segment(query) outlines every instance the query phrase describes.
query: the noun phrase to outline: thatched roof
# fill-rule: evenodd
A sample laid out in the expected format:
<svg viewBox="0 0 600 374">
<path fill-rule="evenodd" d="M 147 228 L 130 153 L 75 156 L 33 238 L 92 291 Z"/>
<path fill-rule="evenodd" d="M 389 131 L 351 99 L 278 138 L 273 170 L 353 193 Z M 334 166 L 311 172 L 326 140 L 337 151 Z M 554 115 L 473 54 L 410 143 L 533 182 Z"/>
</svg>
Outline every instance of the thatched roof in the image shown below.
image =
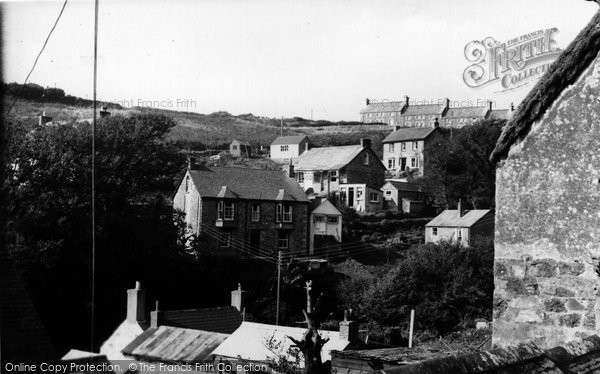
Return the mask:
<svg viewBox="0 0 600 374">
<path fill-rule="evenodd" d="M 600 50 L 600 12 L 598 12 L 589 23 L 551 66 L 548 71 L 538 82 L 519 106 L 510 120 L 505 126 L 493 152 L 490 157 L 491 162 L 497 162 L 507 157 L 509 150 L 514 143 L 525 138 L 528 134 L 533 123 L 541 118 L 565 89 L 576 82 L 580 76 L 596 58 Z"/>
</svg>

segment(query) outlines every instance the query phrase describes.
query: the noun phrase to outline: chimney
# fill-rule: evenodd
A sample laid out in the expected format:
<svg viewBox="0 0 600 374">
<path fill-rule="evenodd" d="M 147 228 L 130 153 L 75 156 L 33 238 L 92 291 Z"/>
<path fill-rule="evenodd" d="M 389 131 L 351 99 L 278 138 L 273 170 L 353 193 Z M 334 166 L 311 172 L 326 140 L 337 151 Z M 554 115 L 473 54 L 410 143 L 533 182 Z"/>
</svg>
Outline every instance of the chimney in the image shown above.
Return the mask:
<svg viewBox="0 0 600 374">
<path fill-rule="evenodd" d="M 512 113 L 515 109 L 515 107 L 513 103 L 511 102 L 510 106 L 510 110 Z"/>
<path fill-rule="evenodd" d="M 150 313 L 150 327 L 156 328 L 163 324 L 163 312 L 159 310 L 159 302 L 157 299 L 155 306 L 155 310 Z"/>
<path fill-rule="evenodd" d="M 344 310 L 344 320 L 339 323 L 339 339 L 351 342 L 357 340 L 358 338 L 359 327 L 359 323 L 355 321 L 350 321 L 351 315 L 351 310 Z"/>
<path fill-rule="evenodd" d="M 360 144 L 362 147 L 363 148 L 370 148 L 371 146 L 371 140 L 366 138 L 361 138 L 360 140 Z"/>
<path fill-rule="evenodd" d="M 127 321 L 131 323 L 141 322 L 145 322 L 145 291 L 141 289 L 141 285 L 139 281 L 136 281 L 135 289 L 131 289 L 127 290 Z"/>
<path fill-rule="evenodd" d="M 444 103 L 445 107 L 444 108 L 445 110 L 449 108 L 450 106 L 450 99 L 448 98 L 444 98 Z"/>
<path fill-rule="evenodd" d="M 404 102 L 405 107 L 408 107 L 409 105 L 409 97 L 407 96 L 403 96 L 403 98 L 402 98 Z"/>
<path fill-rule="evenodd" d="M 239 282 L 237 290 L 235 290 L 231 291 L 231 306 L 235 307 L 239 312 L 242 312 L 243 308 L 243 295 L 245 291 L 242 290 L 241 285 Z"/>
<path fill-rule="evenodd" d="M 102 106 L 99 112 L 100 116 L 100 118 L 104 118 L 110 116 L 111 113 L 108 110 L 106 106 Z"/>
<path fill-rule="evenodd" d="M 309 151 L 309 144 L 308 140 L 305 144 L 305 148 L 304 151 Z"/>
<path fill-rule="evenodd" d="M 195 157 L 191 156 L 188 156 L 187 161 L 187 169 L 189 170 L 193 170 L 195 166 L 195 161 L 196 161 Z"/>
<path fill-rule="evenodd" d="M 52 117 L 48 116 L 46 116 L 46 112 L 44 110 L 41 115 L 39 117 L 39 126 L 45 125 L 47 123 L 52 121 Z"/>
<path fill-rule="evenodd" d="M 369 98 L 366 98 L 366 104 L 367 106 L 370 105 L 370 101 Z"/>
<path fill-rule="evenodd" d="M 438 128 L 439 126 L 439 122 L 437 116 L 432 124 L 433 129 L 434 128 Z"/>
<path fill-rule="evenodd" d="M 488 110 L 491 111 L 493 110 L 493 102 L 494 101 L 490 100 L 488 102 Z"/>
<path fill-rule="evenodd" d="M 290 161 L 290 164 L 285 165 L 284 164 L 283 169 L 289 178 L 295 178 L 294 166 L 293 166 Z"/>
<path fill-rule="evenodd" d="M 462 203 L 460 198 L 458 202 L 457 208 L 459 216 L 460 217 L 462 217 L 464 212 L 463 213 L 462 207 Z"/>
<path fill-rule="evenodd" d="M 400 128 L 400 126 L 398 125 L 394 125 L 394 131 L 398 131 Z"/>
</svg>

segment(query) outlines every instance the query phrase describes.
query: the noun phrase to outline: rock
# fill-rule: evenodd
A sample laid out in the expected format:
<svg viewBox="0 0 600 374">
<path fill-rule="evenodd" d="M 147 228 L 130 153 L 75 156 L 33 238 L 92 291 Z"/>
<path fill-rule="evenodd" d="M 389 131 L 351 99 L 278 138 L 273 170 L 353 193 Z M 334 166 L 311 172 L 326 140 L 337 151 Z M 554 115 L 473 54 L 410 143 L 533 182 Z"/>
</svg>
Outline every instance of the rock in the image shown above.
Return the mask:
<svg viewBox="0 0 600 374">
<path fill-rule="evenodd" d="M 569 314 L 561 316 L 560 319 L 560 325 L 562 326 L 573 327 L 577 327 L 579 324 L 581 320 L 581 316 L 580 314 L 572 313 L 574 314 Z"/>
<path fill-rule="evenodd" d="M 558 313 L 562 312 L 566 312 L 566 307 L 565 309 L 564 303 L 561 299 L 553 298 L 554 299 L 546 300 L 544 303 L 544 307 L 546 311 L 553 312 L 558 312 Z"/>
</svg>

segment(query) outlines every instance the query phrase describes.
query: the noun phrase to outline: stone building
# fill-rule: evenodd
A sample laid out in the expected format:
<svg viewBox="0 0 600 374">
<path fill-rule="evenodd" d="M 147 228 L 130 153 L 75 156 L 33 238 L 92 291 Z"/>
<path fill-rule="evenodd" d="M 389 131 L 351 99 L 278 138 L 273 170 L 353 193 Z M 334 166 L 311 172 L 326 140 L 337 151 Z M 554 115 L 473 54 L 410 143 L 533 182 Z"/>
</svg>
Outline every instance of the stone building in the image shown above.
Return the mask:
<svg viewBox="0 0 600 374">
<path fill-rule="evenodd" d="M 292 251 L 307 250 L 309 201 L 301 188 L 295 180 L 283 171 L 277 171 L 227 167 L 204 168 L 187 170 L 174 197 L 174 208 L 184 213 L 185 221 L 190 234 L 197 235 L 202 244 L 203 250 L 214 254 L 223 254 L 247 256 L 266 256 L 275 254 L 279 251 Z"/>
<path fill-rule="evenodd" d="M 579 337 L 597 333 L 600 315 L 600 176 L 600 48 L 600 13 L 597 13 L 589 24 L 565 50 L 523 101 L 505 127 L 491 156 L 491 161 L 498 162 L 496 184 L 495 278 L 493 336 L 494 344 L 505 346 L 516 341 L 531 340 L 544 349 Z"/>
<path fill-rule="evenodd" d="M 425 158 L 424 153 L 425 149 L 434 143 L 436 138 L 440 135 L 437 127 L 438 123 L 436 119 L 433 125 L 425 128 L 397 128 L 392 132 L 382 141 L 383 145 L 383 163 L 389 171 L 399 173 L 411 171 L 414 177 L 422 177 L 424 174 Z"/>
</svg>

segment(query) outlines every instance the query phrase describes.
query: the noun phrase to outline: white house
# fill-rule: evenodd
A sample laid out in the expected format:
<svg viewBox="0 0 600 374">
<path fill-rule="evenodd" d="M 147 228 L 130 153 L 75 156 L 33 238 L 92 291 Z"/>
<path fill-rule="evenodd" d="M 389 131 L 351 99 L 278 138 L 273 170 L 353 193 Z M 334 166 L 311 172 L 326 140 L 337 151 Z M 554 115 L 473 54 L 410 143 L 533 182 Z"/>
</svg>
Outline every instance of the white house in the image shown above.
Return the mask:
<svg viewBox="0 0 600 374">
<path fill-rule="evenodd" d="M 302 153 L 308 150 L 309 146 L 309 140 L 307 136 L 303 135 L 296 136 L 282 136 L 275 139 L 270 146 L 270 158 L 274 161 L 284 163 L 294 162 Z"/>
<path fill-rule="evenodd" d="M 383 195 L 380 189 L 364 183 L 362 184 L 340 184 L 340 200 L 342 204 L 344 204 L 358 212 L 375 212 L 383 209 Z"/>
<path fill-rule="evenodd" d="M 464 246 L 468 246 L 473 238 L 478 237 L 494 237 L 494 212 L 488 209 L 479 209 L 463 211 L 459 202 L 458 209 L 454 210 L 445 210 L 427 224 L 425 228 L 425 243 L 435 243 L 443 240 L 462 243 Z"/>
<path fill-rule="evenodd" d="M 310 250 L 311 256 L 315 251 L 316 248 L 318 253 L 320 249 L 325 249 L 329 246 L 341 243 L 342 237 L 342 214 L 330 201 L 325 199 L 311 212 L 310 227 Z"/>
</svg>

